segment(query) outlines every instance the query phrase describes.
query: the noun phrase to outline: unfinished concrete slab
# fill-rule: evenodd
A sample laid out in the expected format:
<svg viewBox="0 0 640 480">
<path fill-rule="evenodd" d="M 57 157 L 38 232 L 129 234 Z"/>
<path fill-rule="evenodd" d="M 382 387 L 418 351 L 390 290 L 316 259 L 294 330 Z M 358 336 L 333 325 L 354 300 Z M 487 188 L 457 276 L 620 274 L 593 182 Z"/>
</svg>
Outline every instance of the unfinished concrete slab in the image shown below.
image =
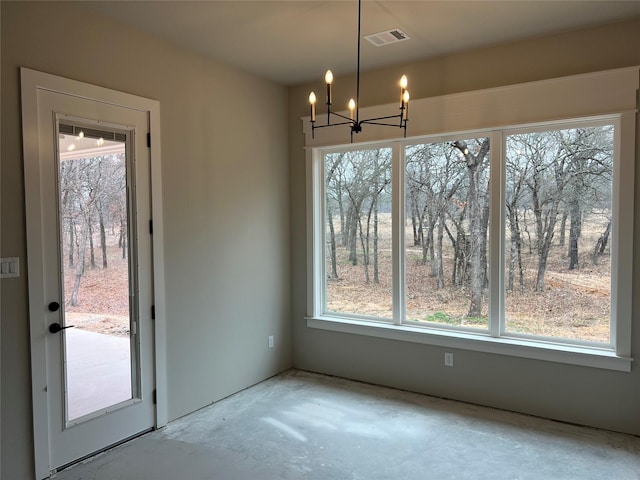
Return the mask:
<svg viewBox="0 0 640 480">
<path fill-rule="evenodd" d="M 640 438 L 573 425 L 315 374 L 291 370 L 173 422 L 164 429 L 150 433 L 57 474 L 58 480 L 144 480 L 148 479 L 235 480 L 309 479 L 314 480 L 436 480 L 459 479 L 640 480 Z"/>
</svg>

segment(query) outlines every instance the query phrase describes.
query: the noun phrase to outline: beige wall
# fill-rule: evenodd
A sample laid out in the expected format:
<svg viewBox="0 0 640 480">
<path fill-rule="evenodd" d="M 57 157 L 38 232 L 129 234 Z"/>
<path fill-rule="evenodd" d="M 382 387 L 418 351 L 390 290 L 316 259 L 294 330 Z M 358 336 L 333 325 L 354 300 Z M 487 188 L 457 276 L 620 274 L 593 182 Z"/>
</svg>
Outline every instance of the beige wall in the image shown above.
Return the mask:
<svg viewBox="0 0 640 480">
<path fill-rule="evenodd" d="M 2 479 L 30 479 L 33 470 L 27 282 L 18 66 L 26 67 L 161 101 L 162 156 L 166 282 L 168 413 L 172 420 L 290 367 L 291 363 L 288 146 L 287 141 L 287 89 L 173 47 L 157 39 L 87 13 L 74 3 L 1 2 L 2 77 L 1 256 L 20 256 L 22 273 L 20 278 L 2 280 L 1 322 L 2 342 Z M 276 348 L 267 349 L 267 335 L 275 335 Z"/>
<path fill-rule="evenodd" d="M 456 368 L 447 370 L 442 364 L 444 349 L 439 347 L 307 328 L 305 323 L 306 293 L 305 159 L 300 117 L 308 115 L 307 95 L 310 90 L 322 91 L 322 72 L 318 71 L 318 83 L 289 89 L 289 127 L 291 192 L 292 295 L 294 367 L 380 384 L 572 422 L 640 435 L 640 371 L 635 365 L 630 374 L 470 351 L 456 350 Z M 411 97 L 417 99 L 616 68 L 640 65 L 640 17 L 632 21 L 452 55 L 446 57 L 365 73 L 361 80 L 361 106 L 397 102 L 397 80 L 403 72 L 409 76 Z M 355 87 L 355 78 L 335 79 L 333 98 L 349 98 Z M 634 301 L 632 349 L 637 357 L 640 351 L 640 318 Z M 640 254 L 634 258 L 634 299 L 640 298 Z M 635 208 L 635 245 L 640 247 L 640 208 Z M 636 168 L 636 206 L 640 197 L 640 168 Z M 640 163 L 636 147 L 636 166 Z"/>
</svg>

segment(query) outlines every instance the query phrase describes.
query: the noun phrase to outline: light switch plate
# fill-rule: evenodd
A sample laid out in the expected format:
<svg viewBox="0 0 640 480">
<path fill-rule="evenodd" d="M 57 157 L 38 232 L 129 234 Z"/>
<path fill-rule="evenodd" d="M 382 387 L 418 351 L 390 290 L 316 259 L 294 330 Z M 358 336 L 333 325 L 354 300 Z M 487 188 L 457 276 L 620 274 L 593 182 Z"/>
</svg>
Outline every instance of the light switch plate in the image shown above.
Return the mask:
<svg viewBox="0 0 640 480">
<path fill-rule="evenodd" d="M 0 258 L 0 278 L 5 278 L 18 277 L 20 276 L 19 257 L 9 257 L 5 258 Z"/>
</svg>

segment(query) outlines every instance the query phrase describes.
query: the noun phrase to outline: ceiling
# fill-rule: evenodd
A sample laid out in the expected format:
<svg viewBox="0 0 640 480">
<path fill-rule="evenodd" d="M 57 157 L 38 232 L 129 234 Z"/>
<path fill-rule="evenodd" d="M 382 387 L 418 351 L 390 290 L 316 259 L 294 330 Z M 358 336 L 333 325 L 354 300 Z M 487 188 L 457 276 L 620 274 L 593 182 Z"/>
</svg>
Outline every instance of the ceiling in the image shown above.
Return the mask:
<svg viewBox="0 0 640 480">
<path fill-rule="evenodd" d="M 357 4 L 356 0 L 256 1 L 235 0 L 231 1 L 96 1 L 82 3 L 84 7 L 165 39 L 172 43 L 285 85 L 295 85 L 323 78 L 325 70 L 331 68 L 336 75 L 355 73 L 357 46 Z M 392 0 L 384 1 L 364 0 L 362 6 L 362 35 L 398 28 L 409 35 L 409 40 L 378 47 L 362 41 L 362 71 L 461 51 L 590 26 L 613 22 L 640 15 L 640 0 L 623 1 L 611 0 L 520 0 L 486 1 L 430 0 L 414 1 Z"/>
</svg>

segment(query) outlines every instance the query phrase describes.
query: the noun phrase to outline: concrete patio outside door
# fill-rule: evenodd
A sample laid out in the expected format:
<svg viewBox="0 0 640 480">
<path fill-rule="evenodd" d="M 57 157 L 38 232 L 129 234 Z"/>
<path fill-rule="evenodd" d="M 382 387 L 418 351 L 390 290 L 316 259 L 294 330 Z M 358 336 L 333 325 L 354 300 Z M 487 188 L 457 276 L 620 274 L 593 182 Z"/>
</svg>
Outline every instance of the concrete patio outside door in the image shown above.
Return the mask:
<svg viewBox="0 0 640 480">
<path fill-rule="evenodd" d="M 68 418 L 72 420 L 127 400 L 131 398 L 130 351 L 130 342 L 129 337 L 122 337 L 92 332 L 75 328 L 66 329 L 67 359 Z"/>
</svg>

